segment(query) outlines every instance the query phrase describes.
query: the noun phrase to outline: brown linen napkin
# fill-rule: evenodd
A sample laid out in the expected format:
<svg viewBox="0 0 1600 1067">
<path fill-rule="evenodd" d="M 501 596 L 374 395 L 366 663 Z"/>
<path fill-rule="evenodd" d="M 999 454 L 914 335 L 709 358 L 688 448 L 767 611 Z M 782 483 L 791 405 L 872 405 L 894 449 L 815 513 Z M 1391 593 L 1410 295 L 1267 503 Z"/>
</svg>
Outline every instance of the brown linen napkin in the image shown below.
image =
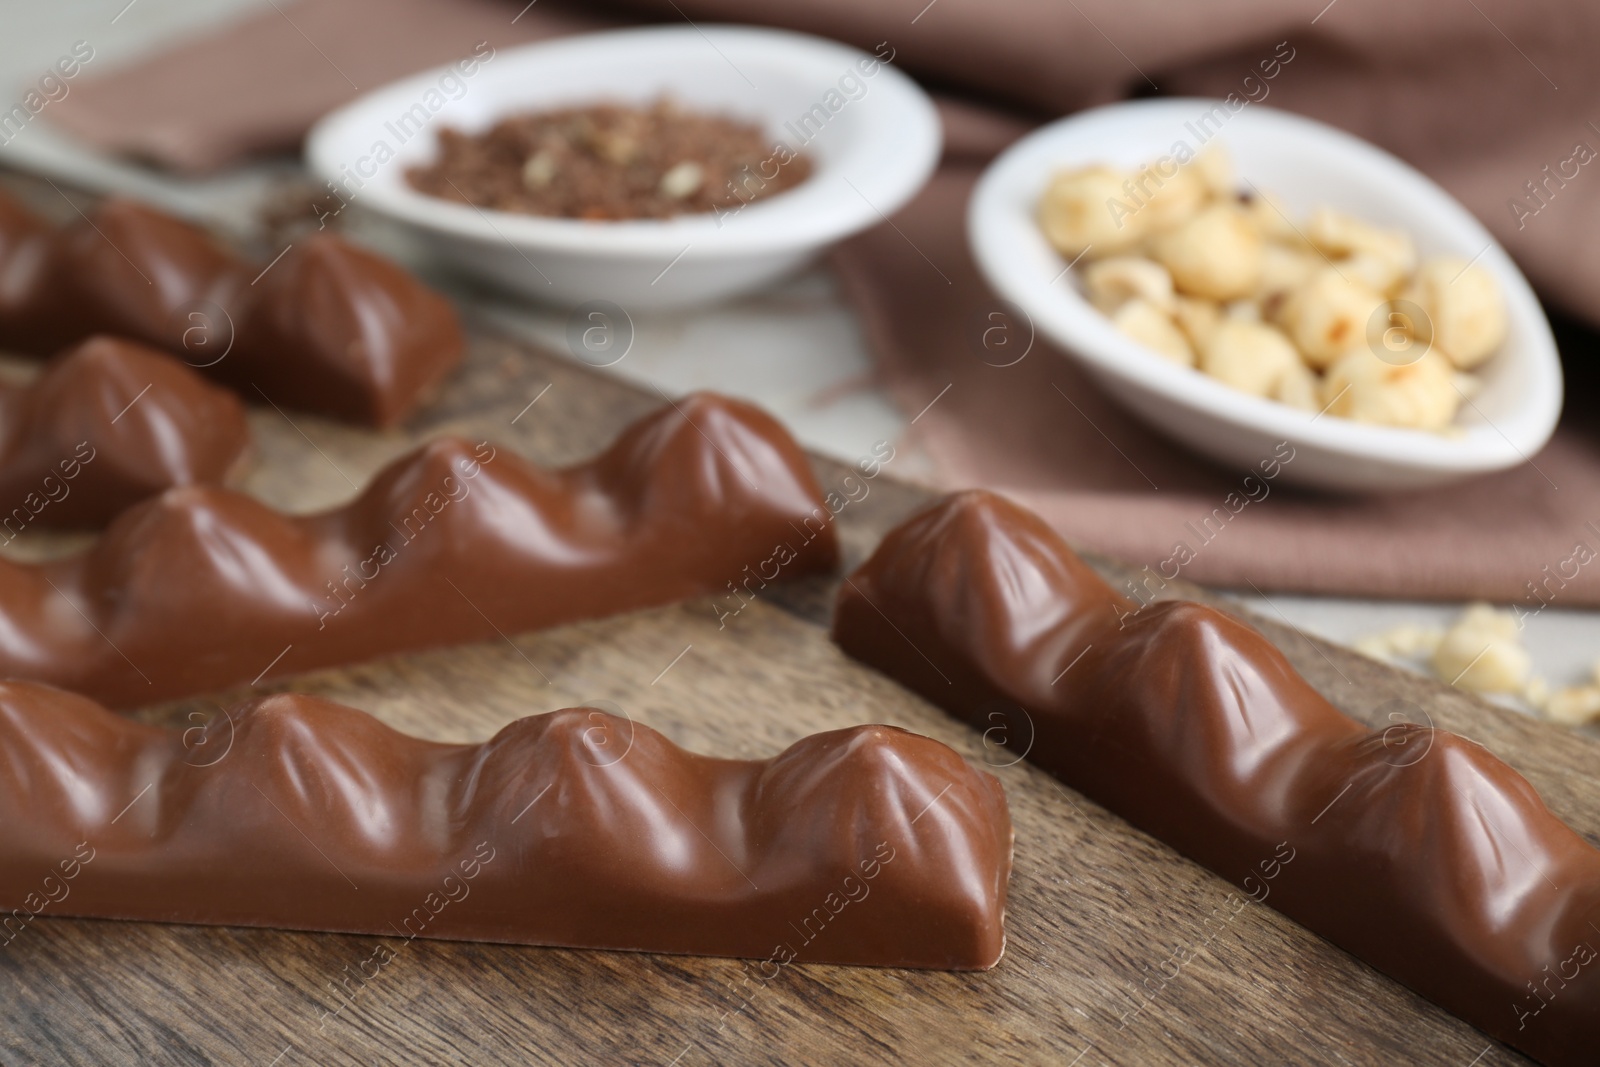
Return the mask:
<svg viewBox="0 0 1600 1067">
<path fill-rule="evenodd" d="M 209 172 L 260 154 L 298 151 L 302 138 L 318 117 L 355 96 L 409 73 L 470 55 L 479 42 L 502 48 L 548 37 L 605 26 L 599 19 L 567 15 L 547 9 L 512 21 L 518 9 L 498 0 L 304 0 L 298 3 L 275 3 L 258 14 L 189 40 L 135 64 L 83 82 L 45 114 L 80 137 L 104 149 L 183 172 Z"/>
<path fill-rule="evenodd" d="M 1578 144 L 1600 148 L 1600 127 L 1589 125 L 1600 74 L 1586 52 L 1600 34 L 1600 8 L 1581 0 L 1424 0 L 1403 6 L 1384 0 L 1214 0 L 1177 5 L 1160 0 L 889 0 L 647 0 L 629 7 L 667 21 L 759 21 L 833 36 L 870 49 L 887 40 L 904 69 L 967 98 L 942 100 L 950 151 L 935 182 L 894 221 L 844 245 L 834 259 L 865 321 L 884 383 L 909 416 L 937 400 L 914 424 L 946 484 L 1009 489 L 1083 545 L 1152 566 L 1150 586 L 1174 575 L 1215 583 L 1362 595 L 1500 599 L 1534 607 L 1600 604 L 1600 505 L 1600 454 L 1574 403 L 1555 441 L 1528 465 L 1451 489 L 1396 498 L 1357 500 L 1243 487 L 1243 476 L 1190 457 L 1123 413 L 1042 343 L 1014 367 L 986 365 L 978 335 L 995 300 L 977 276 L 964 243 L 964 202 L 981 162 L 1026 128 L 1017 112 L 1041 119 L 1137 93 L 1240 94 L 1331 122 L 1381 144 L 1429 172 L 1486 221 L 1549 300 L 1599 323 L 1600 248 L 1587 238 L 1600 220 L 1600 176 L 1572 163 Z M 202 169 L 289 144 L 321 112 L 390 77 L 467 53 L 481 39 L 498 47 L 596 25 L 593 15 L 520 0 L 321 0 L 286 5 L 79 88 L 50 114 L 95 143 L 181 168 Z M 1245 81 L 1286 41 L 1295 56 L 1269 83 Z"/>
</svg>

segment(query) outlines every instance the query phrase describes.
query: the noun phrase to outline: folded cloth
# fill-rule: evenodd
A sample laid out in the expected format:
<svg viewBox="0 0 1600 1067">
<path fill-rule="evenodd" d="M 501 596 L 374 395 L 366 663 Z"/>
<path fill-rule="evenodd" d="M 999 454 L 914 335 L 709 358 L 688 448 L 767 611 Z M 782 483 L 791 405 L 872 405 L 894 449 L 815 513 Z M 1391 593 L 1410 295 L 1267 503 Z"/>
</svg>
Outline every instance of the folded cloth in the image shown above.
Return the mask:
<svg viewBox="0 0 1600 1067">
<path fill-rule="evenodd" d="M 1580 402 L 1570 405 L 1554 441 L 1522 467 L 1444 490 L 1392 498 L 1353 499 L 1295 492 L 1196 460 L 1124 413 L 1041 341 L 1017 364 L 1002 368 L 978 339 L 999 306 L 976 273 L 964 242 L 964 203 L 981 163 L 1038 120 L 1144 92 L 1242 97 L 1314 116 L 1377 142 L 1428 172 L 1484 219 L 1551 303 L 1592 324 L 1600 322 L 1600 246 L 1587 239 L 1600 221 L 1600 180 L 1585 173 L 1600 138 L 1585 109 L 1600 91 L 1600 67 L 1589 61 L 1587 43 L 1600 37 L 1600 7 L 1577 0 L 1422 0 L 1402 6 L 1383 0 L 1203 0 L 1179 6 L 1151 0 L 892 0 L 639 0 L 626 8 L 635 17 L 769 23 L 831 36 L 871 49 L 887 41 L 901 66 L 939 89 L 949 145 L 944 166 L 925 192 L 893 221 L 841 246 L 834 260 L 866 324 L 883 384 L 909 416 L 939 397 L 915 425 L 944 485 L 1003 487 L 1082 545 L 1151 566 L 1152 584 L 1177 574 L 1212 583 L 1359 595 L 1498 599 L 1535 607 L 1600 604 L 1600 482 L 1600 457 Z M 382 80 L 469 53 L 480 40 L 497 47 L 607 24 L 589 10 L 502 0 L 306 0 L 283 5 L 81 86 L 48 113 L 94 143 L 182 169 L 208 169 L 291 144 L 318 114 Z M 1260 62 L 1292 53 L 1272 79 L 1260 78 Z"/>
<path fill-rule="evenodd" d="M 272 3 L 259 13 L 188 40 L 103 76 L 86 77 L 44 114 L 85 140 L 109 151 L 189 173 L 212 171 L 260 154 L 297 151 L 306 131 L 321 115 L 362 92 L 421 69 L 467 57 L 480 42 L 499 48 L 604 25 L 599 20 L 545 10 L 513 21 L 518 9 L 498 0 L 302 0 L 296 3 Z"/>
</svg>

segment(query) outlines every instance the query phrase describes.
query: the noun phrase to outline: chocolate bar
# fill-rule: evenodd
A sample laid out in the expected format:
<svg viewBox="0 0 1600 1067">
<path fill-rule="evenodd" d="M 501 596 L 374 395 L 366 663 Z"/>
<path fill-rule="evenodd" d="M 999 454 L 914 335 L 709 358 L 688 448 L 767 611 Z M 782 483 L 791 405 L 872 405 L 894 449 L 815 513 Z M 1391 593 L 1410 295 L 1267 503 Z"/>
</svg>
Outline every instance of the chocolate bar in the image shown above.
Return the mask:
<svg viewBox="0 0 1600 1067">
<path fill-rule="evenodd" d="M 251 440 L 243 406 L 232 393 L 213 386 L 162 353 L 125 340 L 97 336 L 54 358 L 34 381 L 24 386 L 0 386 L 0 540 L 10 542 L 26 529 L 102 527 L 124 509 L 171 486 L 223 482 L 244 462 Z"/>
<path fill-rule="evenodd" d="M 453 308 L 402 268 L 328 233 L 298 238 L 272 263 L 246 263 L 198 227 L 132 201 L 111 199 L 77 223 L 57 230 L 0 192 L 0 347 L 43 357 L 96 333 L 123 336 L 162 349 L 255 400 L 375 426 L 391 426 L 412 411 L 462 359 L 465 341 Z"/>
<path fill-rule="evenodd" d="M 1550 812 L 1525 780 L 1479 744 L 1428 725 L 1397 722 L 1376 731 L 1342 714 L 1312 688 L 1262 635 L 1228 614 L 1190 601 L 1131 601 L 1112 591 L 1040 518 L 989 493 L 953 495 L 897 528 L 840 590 L 833 635 L 842 648 L 948 711 L 1005 739 L 1055 776 L 1278 910 L 1484 1031 L 1555 1067 L 1595 1063 L 1600 1042 L 1600 853 Z"/>
<path fill-rule="evenodd" d="M 482 640 L 709 594 L 755 595 L 766 582 L 831 571 L 837 564 L 837 536 L 806 457 L 775 420 L 745 403 L 697 393 L 639 420 L 599 457 L 566 470 L 548 471 L 492 444 L 451 437 L 433 441 L 390 463 L 353 502 L 317 515 L 287 516 L 240 492 L 208 485 L 171 490 L 121 514 L 94 546 L 76 555 L 31 565 L 0 560 L 0 675 L 58 684 L 118 709 L 411 650 Z"/>
<path fill-rule="evenodd" d="M 404 942 L 416 937 L 755 958 L 768 981 L 792 961 L 961 970 L 991 968 L 1000 957 L 1013 836 L 1002 786 L 941 743 L 894 727 L 866 725 L 809 736 L 769 760 L 724 760 L 690 754 L 647 726 L 594 708 L 573 708 L 518 720 L 484 744 L 438 744 L 409 737 L 352 708 L 297 693 L 256 699 L 183 732 L 138 724 L 67 692 L 32 683 L 0 683 L 0 945 L 22 936 L 37 917 L 68 916 L 359 933 Z"/>
</svg>

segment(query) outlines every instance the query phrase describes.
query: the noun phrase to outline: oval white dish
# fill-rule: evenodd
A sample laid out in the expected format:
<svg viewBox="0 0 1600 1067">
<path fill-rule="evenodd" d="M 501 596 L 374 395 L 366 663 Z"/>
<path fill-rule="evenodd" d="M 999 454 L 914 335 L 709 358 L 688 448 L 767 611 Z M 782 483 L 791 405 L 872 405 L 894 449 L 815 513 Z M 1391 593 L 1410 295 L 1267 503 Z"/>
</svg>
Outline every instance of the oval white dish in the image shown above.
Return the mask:
<svg viewBox="0 0 1600 1067">
<path fill-rule="evenodd" d="M 1162 433 L 1225 464 L 1253 467 L 1285 440 L 1295 448 L 1295 459 L 1281 469 L 1285 482 L 1345 491 L 1399 491 L 1433 486 L 1527 462 L 1547 441 L 1559 417 L 1564 392 L 1559 358 L 1547 320 L 1526 279 L 1479 221 L 1430 179 L 1380 148 L 1319 122 L 1253 103 L 1234 113 L 1222 101 L 1186 98 L 1135 101 L 1094 109 L 1048 125 L 1013 145 L 987 168 L 968 205 L 968 234 L 976 260 L 992 288 L 1029 316 L 1037 330 L 1082 366 L 1111 395 Z M 1241 181 L 1274 195 L 1297 220 L 1321 204 L 1412 234 L 1422 258 L 1447 254 L 1473 261 L 1492 273 L 1506 301 L 1510 331 L 1499 351 L 1478 370 L 1484 387 L 1466 404 L 1451 435 L 1372 425 L 1307 412 L 1239 392 L 1197 371 L 1172 364 L 1125 336 L 1082 296 L 1034 220 L 1037 201 L 1055 171 L 1102 161 L 1131 170 L 1172 153 L 1180 141 L 1193 151 L 1214 138 L 1227 146 Z"/>
<path fill-rule="evenodd" d="M 880 222 L 910 199 L 929 178 L 941 152 L 941 128 L 931 99 L 893 64 L 888 44 L 872 54 L 809 35 L 760 28 L 688 25 L 611 31 L 541 42 L 418 74 L 370 92 L 321 119 L 308 137 L 309 167 L 334 190 L 337 200 L 360 205 L 396 222 L 428 252 L 464 272 L 504 290 L 567 306 L 605 299 L 630 310 L 706 303 L 760 287 L 800 267 L 831 243 Z M 815 172 L 793 189 L 716 215 L 688 215 L 666 220 L 589 221 L 489 211 L 421 194 L 405 182 L 404 170 L 433 158 L 440 127 L 480 131 L 507 114 L 605 102 L 647 104 L 664 95 L 687 107 L 758 122 L 775 142 L 810 156 Z"/>
</svg>

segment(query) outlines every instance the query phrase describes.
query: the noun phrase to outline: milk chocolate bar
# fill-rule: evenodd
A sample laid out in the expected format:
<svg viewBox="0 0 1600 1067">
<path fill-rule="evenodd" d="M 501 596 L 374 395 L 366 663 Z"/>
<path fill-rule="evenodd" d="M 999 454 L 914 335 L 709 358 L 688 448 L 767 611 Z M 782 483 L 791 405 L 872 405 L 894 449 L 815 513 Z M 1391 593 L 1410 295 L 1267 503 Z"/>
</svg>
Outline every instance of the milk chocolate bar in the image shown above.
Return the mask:
<svg viewBox="0 0 1600 1067">
<path fill-rule="evenodd" d="M 0 347 L 43 357 L 98 332 L 122 336 L 162 349 L 255 400 L 375 426 L 390 426 L 405 417 L 463 357 L 465 341 L 453 308 L 402 268 L 328 233 L 295 239 L 274 263 L 246 263 L 194 225 L 129 200 L 109 199 L 79 222 L 57 230 L 0 192 Z"/>
<path fill-rule="evenodd" d="M 225 481 L 242 463 L 251 443 L 243 405 L 232 393 L 213 386 L 162 353 L 125 340 L 97 336 L 59 355 L 28 385 L 0 387 L 0 540 L 12 541 L 25 529 L 103 526 L 124 509 L 169 487 Z"/>
<path fill-rule="evenodd" d="M 697 393 L 641 419 L 595 459 L 560 472 L 542 469 L 501 447 L 451 436 L 433 441 L 390 463 L 353 502 L 317 515 L 287 516 L 240 492 L 206 485 L 171 490 L 121 514 L 94 546 L 76 555 L 32 565 L 0 560 L 0 675 L 52 683 L 121 708 L 412 650 L 482 640 L 704 595 L 751 589 L 751 568 L 762 567 L 761 584 L 833 570 L 837 561 L 836 534 L 805 456 L 777 422 L 746 403 Z"/>
<path fill-rule="evenodd" d="M 137 724 L 76 695 L 32 683 L 0 683 L 0 945 L 16 938 L 40 915 L 283 928 L 378 935 L 758 958 L 770 979 L 791 961 L 963 970 L 991 968 L 1000 958 L 1013 835 L 1002 787 L 937 741 L 888 726 L 860 726 L 806 737 L 770 760 L 737 761 L 691 755 L 649 727 L 594 708 L 574 708 L 518 720 L 484 744 L 438 744 L 403 735 L 358 710 L 299 693 L 259 698 L 183 732 Z"/>
<path fill-rule="evenodd" d="M 1488 1033 L 1555 1067 L 1595 1063 L 1600 1039 L 1600 853 L 1551 813 L 1523 778 L 1479 744 L 1427 725 L 1396 722 L 1376 731 L 1342 714 L 1311 687 L 1263 636 L 1228 614 L 1188 601 L 1137 603 L 1114 593 L 1041 519 L 993 495 L 974 491 L 949 498 L 897 528 L 840 592 L 833 635 L 842 648 L 956 715 L 999 735 L 1055 776 L 1278 910 Z"/>
</svg>

